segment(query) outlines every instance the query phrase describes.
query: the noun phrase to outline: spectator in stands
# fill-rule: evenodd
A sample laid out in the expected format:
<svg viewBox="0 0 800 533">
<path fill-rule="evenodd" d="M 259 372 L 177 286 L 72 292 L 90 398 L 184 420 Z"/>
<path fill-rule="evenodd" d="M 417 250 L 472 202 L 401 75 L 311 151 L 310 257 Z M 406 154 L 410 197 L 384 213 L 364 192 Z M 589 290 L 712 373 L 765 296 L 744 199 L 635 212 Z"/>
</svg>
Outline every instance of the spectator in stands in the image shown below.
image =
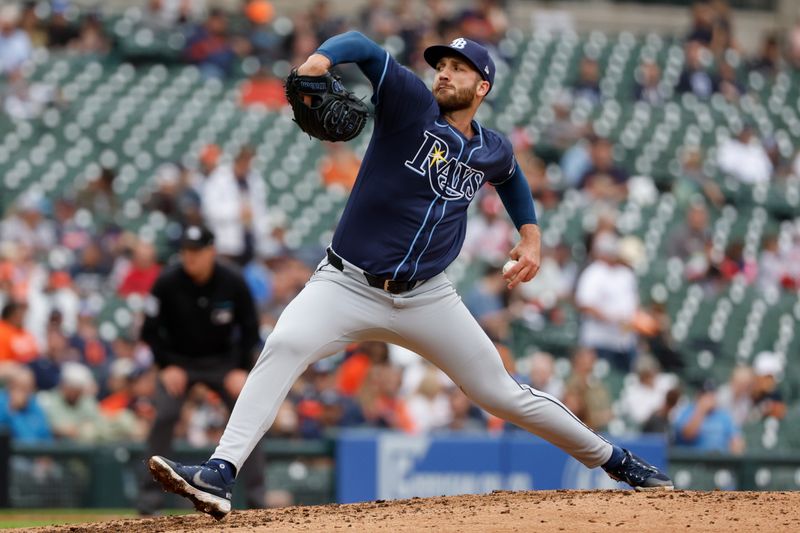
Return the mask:
<svg viewBox="0 0 800 533">
<path fill-rule="evenodd" d="M 561 303 L 571 300 L 578 274 L 578 265 L 574 260 L 569 247 L 564 242 L 559 242 L 554 248 L 543 247 L 541 265 L 536 277 L 532 281 L 519 285 L 519 294 L 527 302 L 542 310 L 553 313 Z"/>
<path fill-rule="evenodd" d="M 84 308 L 79 313 L 77 330 L 69 339 L 69 345 L 78 355 L 78 360 L 83 364 L 88 367 L 104 382 L 112 359 L 111 349 L 107 342 L 100 337 L 96 320 L 96 314 L 88 308 Z"/>
<path fill-rule="evenodd" d="M 192 178 L 191 173 L 188 168 L 175 164 L 165 163 L 156 170 L 155 180 L 157 188 L 145 205 L 147 211 L 161 211 L 169 220 L 183 226 L 202 223 L 201 204 L 201 197 L 191 182 Z"/>
<path fill-rule="evenodd" d="M 592 248 L 593 260 L 578 278 L 575 301 L 582 316 L 580 332 L 580 343 L 597 351 L 597 355 L 608 360 L 614 367 L 627 372 L 635 354 L 636 336 L 630 328 L 630 324 L 638 307 L 638 287 L 636 277 L 632 270 L 619 260 L 619 239 L 614 235 L 604 231 L 595 237 Z"/>
<path fill-rule="evenodd" d="M 655 358 L 643 352 L 637 359 L 635 363 L 636 380 L 627 381 L 620 397 L 620 405 L 625 416 L 638 427 L 642 427 L 663 405 L 667 392 L 677 385 L 675 376 L 662 373 Z"/>
<path fill-rule="evenodd" d="M 426 372 L 415 393 L 408 398 L 407 407 L 415 432 L 424 434 L 429 432 L 446 428 L 452 420 L 451 406 L 449 397 L 441 382 L 438 369 L 429 365 Z"/>
<path fill-rule="evenodd" d="M 95 397 L 96 385 L 89 368 L 79 363 L 69 362 L 63 364 L 59 389 L 40 393 L 39 397 L 42 407 L 46 414 L 54 435 L 58 438 L 88 443 L 96 443 L 102 441 L 104 437 L 104 422 Z"/>
<path fill-rule="evenodd" d="M 698 146 L 685 146 L 680 161 L 681 165 L 680 176 L 674 185 L 673 190 L 677 200 L 683 205 L 687 204 L 694 200 L 697 193 L 701 194 L 717 208 L 723 207 L 725 203 L 725 197 L 717 183 L 707 175 L 703 167 L 704 159 L 702 149 Z"/>
<path fill-rule="evenodd" d="M 13 441 L 26 443 L 48 441 L 52 439 L 52 434 L 45 414 L 38 402 L 35 395 L 36 389 L 33 373 L 26 367 L 18 367 L 9 380 L 6 390 L 0 390 L 0 428 L 6 429 Z"/>
<path fill-rule="evenodd" d="M 246 81 L 241 85 L 240 102 L 242 106 L 259 106 L 272 111 L 278 111 L 288 105 L 285 94 L 285 89 L 282 80 L 270 73 L 268 69 L 262 66 Z"/>
<path fill-rule="evenodd" d="M 67 338 L 59 328 L 55 327 L 49 327 L 47 333 L 47 345 L 41 356 L 31 361 L 28 365 L 35 377 L 36 385 L 36 389 L 41 391 L 54 389 L 60 383 L 62 364 L 67 361 L 78 359 L 78 355 L 75 350 L 71 348 Z"/>
<path fill-rule="evenodd" d="M 749 366 L 743 365 L 739 365 L 732 370 L 729 381 L 721 386 L 717 394 L 718 405 L 730 413 L 735 424 L 740 427 L 746 422 L 751 413 L 753 406 L 753 391 L 755 383 L 755 377 L 753 371 Z"/>
<path fill-rule="evenodd" d="M 184 51 L 184 58 L 191 63 L 196 64 L 205 78 L 227 78 L 231 73 L 237 56 L 228 36 L 228 18 L 224 11 L 215 8 L 210 11 L 205 23 L 197 25 L 187 39 Z"/>
<path fill-rule="evenodd" d="M 740 454 L 744 452 L 745 444 L 740 429 L 735 423 L 730 413 L 718 405 L 716 386 L 708 380 L 698 392 L 696 398 L 679 412 L 675 421 L 675 445 L 689 447 L 702 451 Z"/>
<path fill-rule="evenodd" d="M 402 378 L 402 370 L 398 367 L 390 365 L 373 365 L 370 369 L 358 394 L 358 400 L 366 425 L 372 427 L 393 429 L 408 432 L 414 432 L 414 425 L 405 402 L 399 395 Z"/>
<path fill-rule="evenodd" d="M 101 19 L 98 15 L 91 13 L 83 17 L 79 28 L 77 37 L 70 43 L 70 49 L 80 54 L 99 56 L 106 55 L 110 49 L 110 41 L 103 28 Z"/>
<path fill-rule="evenodd" d="M 384 42 L 388 37 L 399 34 L 399 21 L 396 19 L 394 11 L 388 7 L 385 0 L 369 0 L 359 14 L 359 25 L 368 36 L 376 42 Z"/>
<path fill-rule="evenodd" d="M 345 191 L 350 191 L 354 184 L 360 168 L 361 162 L 360 158 L 345 143 L 339 143 L 325 142 L 323 144 L 327 154 L 321 158 L 319 165 L 319 169 L 322 180 L 326 187 L 338 187 Z"/>
<path fill-rule="evenodd" d="M 780 250 L 778 237 L 774 234 L 768 234 L 763 238 L 762 243 L 758 267 L 758 285 L 761 290 L 785 288 L 790 290 L 796 286 L 794 281 L 789 274 L 787 269 L 788 259 L 785 253 Z"/>
<path fill-rule="evenodd" d="M 559 163 L 564 179 L 565 185 L 576 188 L 580 186 L 583 177 L 592 166 L 590 149 L 597 136 L 589 130 L 585 136 L 565 151 Z"/>
<path fill-rule="evenodd" d="M 537 390 L 549 394 L 558 399 L 564 398 L 564 383 L 562 379 L 555 374 L 555 361 L 552 355 L 546 352 L 538 351 L 531 356 L 529 373 L 530 385 Z"/>
<path fill-rule="evenodd" d="M 152 403 L 152 398 L 155 391 L 155 372 L 151 369 L 137 367 L 136 363 L 130 359 L 121 358 L 113 361 L 109 375 L 107 386 L 109 393 L 99 404 L 100 411 L 106 420 L 107 439 L 112 440 L 118 440 L 140 442 L 144 440 L 155 417 L 155 410 Z"/>
<path fill-rule="evenodd" d="M 717 160 L 720 170 L 733 177 L 745 184 L 752 185 L 770 182 L 773 172 L 772 164 L 761 142 L 756 133 L 752 124 L 744 123 L 734 137 L 722 142 L 718 150 Z"/>
<path fill-rule="evenodd" d="M 582 137 L 584 130 L 570 118 L 573 105 L 573 99 L 571 94 L 565 91 L 557 95 L 552 101 L 553 121 L 542 131 L 540 142 L 536 144 L 535 151 L 536 155 L 546 163 L 558 162 L 562 157 L 565 151 L 576 143 Z"/>
<path fill-rule="evenodd" d="M 5 76 L 20 69 L 31 56 L 33 49 L 29 35 L 19 26 L 20 13 L 19 6 L 12 4 L 6 4 L 0 7 L 0 75 Z"/>
<path fill-rule="evenodd" d="M 317 0 L 309 11 L 311 25 L 316 39 L 320 44 L 332 36 L 343 32 L 346 28 L 344 18 L 333 13 L 331 9 L 331 4 L 326 0 Z"/>
<path fill-rule="evenodd" d="M 41 48 L 47 46 L 47 35 L 45 31 L 41 20 L 37 14 L 37 3 L 30 1 L 23 6 L 20 16 L 19 28 L 23 30 L 28 36 L 34 48 Z"/>
<path fill-rule="evenodd" d="M 221 150 L 217 144 L 208 144 L 203 147 L 198 155 L 198 165 L 196 169 L 192 169 L 191 175 L 188 180 L 189 185 L 202 193 L 208 179 L 218 166 L 221 154 Z"/>
<path fill-rule="evenodd" d="M 709 99 L 718 89 L 718 80 L 710 71 L 706 65 L 703 55 L 705 51 L 701 44 L 696 41 L 691 41 L 686 43 L 685 48 L 685 61 L 684 68 L 680 75 L 676 88 L 677 93 L 690 93 L 703 100 Z"/>
<path fill-rule="evenodd" d="M 118 289 L 118 293 L 124 297 L 132 294 L 145 295 L 149 293 L 160 272 L 161 268 L 157 260 L 157 252 L 155 247 L 152 243 L 139 239 L 134 246 L 131 263 Z"/>
<path fill-rule="evenodd" d="M 275 9 L 272 3 L 266 0 L 251 0 L 243 4 L 244 14 L 249 24 L 245 32 L 245 36 L 251 48 L 251 54 L 259 60 L 262 66 L 274 64 L 278 60 L 283 59 L 285 40 L 284 35 L 269 24 L 274 20 Z"/>
<path fill-rule="evenodd" d="M 651 60 L 646 60 L 642 62 L 636 75 L 636 83 L 634 87 L 634 98 L 638 101 L 644 102 L 654 106 L 662 106 L 671 95 L 667 88 L 661 81 L 661 69 L 655 61 Z"/>
<path fill-rule="evenodd" d="M 625 169 L 615 164 L 614 159 L 614 145 L 609 139 L 602 137 L 595 137 L 592 141 L 590 148 L 591 167 L 584 173 L 579 185 L 592 200 L 607 202 L 614 205 L 624 201 L 627 197 L 627 183 L 629 175 Z"/>
<path fill-rule="evenodd" d="M 594 376 L 594 368 L 597 357 L 595 350 L 587 347 L 579 347 L 572 355 L 572 372 L 566 383 L 564 398 L 564 404 L 589 427 L 597 431 L 604 430 L 612 418 L 610 395 L 605 385 Z"/>
<path fill-rule="evenodd" d="M 759 353 L 755 358 L 753 364 L 754 381 L 752 391 L 753 406 L 755 411 L 750 418 L 759 420 L 771 417 L 781 419 L 786 415 L 786 404 L 778 385 L 783 376 L 785 363 L 784 358 L 775 353 L 765 351 Z"/>
<path fill-rule="evenodd" d="M 692 19 L 690 31 L 687 35 L 686 40 L 690 42 L 696 42 L 706 47 L 710 47 L 714 36 L 714 27 L 715 11 L 708 0 L 698 0 L 693 3 L 691 9 L 691 15 Z"/>
<path fill-rule="evenodd" d="M 731 10 L 726 0 L 697 0 L 692 7 L 692 27 L 687 37 L 687 41 L 696 43 L 707 48 L 717 56 L 721 56 L 727 49 L 736 47 L 733 35 Z"/>
<path fill-rule="evenodd" d="M 23 327 L 27 306 L 22 303 L 10 301 L 3 308 L 0 318 L 0 362 L 28 363 L 38 357 L 39 351 L 36 340 L 32 334 Z"/>
<path fill-rule="evenodd" d="M 97 242 L 90 242 L 81 250 L 77 261 L 73 266 L 71 270 L 70 275 L 79 294 L 84 297 L 90 294 L 104 291 L 108 284 L 112 268 L 111 259 L 109 255 L 105 252 Z"/>
<path fill-rule="evenodd" d="M 709 224 L 707 207 L 701 202 L 695 202 L 690 205 L 684 222 L 676 226 L 668 236 L 666 248 L 668 257 L 679 257 L 686 266 L 686 277 L 692 281 L 704 278 L 709 270 L 709 259 L 708 255 L 711 247 L 712 232 Z"/>
<path fill-rule="evenodd" d="M 219 165 L 209 177 L 203 189 L 202 200 L 202 209 L 209 227 L 216 236 L 215 244 L 219 254 L 232 260 L 244 266 L 262 250 L 268 248 L 270 239 L 270 226 L 266 210 L 267 204 L 265 182 L 257 170 L 252 167 L 252 161 L 255 154 L 251 147 L 245 146 L 240 150 L 232 165 Z"/>
<path fill-rule="evenodd" d="M 675 409 L 681 399 L 681 390 L 678 385 L 668 391 L 665 396 L 663 404 L 642 426 L 642 432 L 647 433 L 654 433 L 669 434 L 674 422 Z M 670 434 L 670 441 L 672 439 Z"/>
<path fill-rule="evenodd" d="M 576 100 L 583 99 L 594 105 L 598 104 L 601 100 L 602 96 L 599 83 L 600 78 L 599 65 L 596 59 L 589 57 L 585 57 L 580 60 L 578 79 L 573 83 L 572 88 L 573 98 Z"/>
<path fill-rule="evenodd" d="M 206 447 L 218 441 L 227 419 L 228 413 L 218 394 L 212 391 L 204 383 L 197 383 L 189 389 L 182 407 L 181 418 L 177 425 L 184 431 L 179 430 L 176 436 L 181 437 L 184 432 L 186 440 L 192 447 Z"/>
<path fill-rule="evenodd" d="M 449 390 L 449 396 L 451 416 L 450 422 L 446 429 L 452 431 L 480 431 L 482 432 L 486 430 L 486 420 L 482 411 L 470 401 L 470 400 L 459 387 L 451 387 Z"/>
<path fill-rule="evenodd" d="M 52 221 L 45 217 L 46 200 L 42 195 L 35 193 L 26 193 L 17 199 L 15 212 L 3 219 L 0 223 L 0 237 L 3 241 L 19 243 L 29 247 L 37 258 L 42 258 L 52 250 L 56 243 L 56 228 Z"/>
<path fill-rule="evenodd" d="M 58 106 L 63 103 L 55 86 L 44 82 L 34 81 L 24 76 L 21 68 L 8 73 L 7 83 L 1 93 L 4 97 L 3 106 L 4 111 L 13 121 L 28 120 L 40 118 L 47 108 Z"/>
<path fill-rule="evenodd" d="M 760 73 L 769 79 L 773 79 L 781 69 L 783 60 L 782 61 L 781 50 L 777 35 L 773 34 L 768 34 L 763 38 L 758 56 L 753 59 L 748 66 L 749 70 Z"/>
<path fill-rule="evenodd" d="M 94 176 L 85 189 L 78 193 L 77 202 L 78 207 L 88 210 L 92 215 L 94 224 L 102 232 L 115 223 L 116 217 L 120 207 L 119 201 L 113 188 L 113 184 L 116 178 L 116 171 L 110 168 L 102 167 L 99 176 Z"/>
<path fill-rule="evenodd" d="M 637 313 L 634 320 L 634 328 L 643 338 L 645 344 L 665 372 L 681 372 L 685 366 L 680 347 L 671 334 L 672 320 L 664 303 L 658 302 L 652 302 L 647 308 L 641 309 Z M 646 329 L 636 325 L 637 319 L 643 318 L 647 324 Z"/>
<path fill-rule="evenodd" d="M 68 6 L 67 2 L 63 0 L 57 0 L 52 3 L 52 12 L 47 24 L 47 46 L 51 48 L 66 48 L 78 35 L 78 29 L 70 21 L 67 17 L 66 13 Z"/>
<path fill-rule="evenodd" d="M 502 202 L 494 190 L 484 190 L 479 195 L 477 216 L 473 217 L 467 227 L 462 254 L 469 259 L 481 261 L 485 263 L 498 264 L 505 261 L 512 246 L 514 227 L 503 214 Z"/>
<path fill-rule="evenodd" d="M 755 282 L 757 272 L 757 264 L 755 260 L 745 256 L 743 243 L 738 239 L 731 242 L 726 248 L 724 256 L 717 267 L 724 281 L 731 281 L 740 274 L 747 283 Z"/>
<path fill-rule="evenodd" d="M 464 298 L 464 303 L 476 319 L 487 332 L 491 338 L 504 339 L 508 335 L 509 329 L 510 312 L 506 305 L 507 292 L 505 279 L 503 278 L 501 266 L 486 266 L 483 276 L 467 294 Z"/>
<path fill-rule="evenodd" d="M 787 49 L 787 60 L 794 69 L 800 69 L 800 17 L 795 22 L 794 26 L 789 31 L 787 37 L 788 44 Z"/>
<path fill-rule="evenodd" d="M 463 11 L 458 18 L 461 32 L 465 37 L 482 43 L 497 44 L 504 36 L 509 25 L 509 21 L 504 8 L 498 0 L 479 0 L 473 3 L 474 7 Z"/>
<path fill-rule="evenodd" d="M 727 61 L 724 60 L 719 62 L 718 71 L 718 91 L 725 97 L 728 102 L 737 103 L 740 97 L 746 93 L 746 86 L 738 79 L 738 75 L 735 68 Z"/>
<path fill-rule="evenodd" d="M 347 348 L 346 358 L 338 368 L 336 377 L 338 393 L 350 397 L 356 395 L 373 365 L 389 364 L 389 352 L 387 343 L 376 341 L 365 341 Z"/>
</svg>

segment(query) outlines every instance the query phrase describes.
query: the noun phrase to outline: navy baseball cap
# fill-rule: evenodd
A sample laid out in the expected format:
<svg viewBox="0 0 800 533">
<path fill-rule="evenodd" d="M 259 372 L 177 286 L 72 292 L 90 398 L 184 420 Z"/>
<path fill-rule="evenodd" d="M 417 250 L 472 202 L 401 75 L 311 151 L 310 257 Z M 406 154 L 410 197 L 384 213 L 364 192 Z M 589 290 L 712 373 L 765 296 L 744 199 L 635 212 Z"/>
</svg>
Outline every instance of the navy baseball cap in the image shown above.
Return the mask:
<svg viewBox="0 0 800 533">
<path fill-rule="evenodd" d="M 214 235 L 207 227 L 198 225 L 189 225 L 184 231 L 181 240 L 181 249 L 198 250 L 214 244 Z"/>
<path fill-rule="evenodd" d="M 474 41 L 460 37 L 455 39 L 448 45 L 434 45 L 425 49 L 424 53 L 424 57 L 427 63 L 435 68 L 438 62 L 442 57 L 455 55 L 464 59 L 472 65 L 480 74 L 482 78 L 490 83 L 490 90 L 493 85 L 496 68 L 494 63 L 487 49 L 483 46 Z"/>
</svg>

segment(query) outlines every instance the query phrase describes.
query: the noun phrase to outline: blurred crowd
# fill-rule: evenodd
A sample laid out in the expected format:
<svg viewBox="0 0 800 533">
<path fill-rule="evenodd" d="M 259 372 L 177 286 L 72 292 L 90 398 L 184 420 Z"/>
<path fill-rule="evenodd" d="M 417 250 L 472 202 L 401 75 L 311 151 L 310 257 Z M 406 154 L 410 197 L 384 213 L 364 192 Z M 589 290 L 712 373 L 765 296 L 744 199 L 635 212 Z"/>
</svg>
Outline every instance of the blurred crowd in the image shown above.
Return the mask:
<svg viewBox="0 0 800 533">
<path fill-rule="evenodd" d="M 72 440 L 81 442 L 142 441 L 153 418 L 152 397 L 157 377 L 149 348 L 139 339 L 142 305 L 163 266 L 173 260 L 182 226 L 204 223 L 214 231 L 219 256 L 242 267 L 260 314 L 262 338 L 267 336 L 284 307 L 302 288 L 324 250 L 318 246 L 292 248 L 285 243 L 286 221 L 267 207 L 264 170 L 253 167 L 254 147 L 245 146 L 229 162 L 213 143 L 200 150 L 195 167 L 166 161 L 152 177 L 155 188 L 142 208 L 165 216 L 165 242 L 154 242 L 117 225 L 122 206 L 115 190 L 117 169 L 97 166 L 97 175 L 84 187 L 55 198 L 33 193 L 19 196 L 0 221 L 0 421 L 18 441 Z M 466 305 L 496 344 L 510 373 L 520 381 L 559 398 L 593 429 L 665 432 L 675 444 L 709 450 L 741 452 L 746 446 L 742 431 L 747 425 L 794 415 L 779 387 L 788 361 L 779 354 L 765 352 L 732 371 L 729 382 L 684 383 L 685 355 L 672 335 L 672 322 L 663 301 L 641 301 L 636 268 L 645 256 L 645 242 L 619 231 L 623 207 L 640 184 L 616 155 L 619 147 L 588 124 L 575 120 L 572 110 L 578 100 L 600 105 L 604 97 L 598 58 L 583 57 L 575 79 L 553 100 L 551 121 L 536 137 L 522 124 L 510 135 L 519 161 L 527 176 L 542 220 L 572 197 L 585 217 L 582 235 L 575 241 L 546 242 L 538 278 L 509 293 L 500 270 L 516 235 L 495 192 L 485 187 L 476 199 L 461 260 L 480 272 L 474 283 L 461 291 Z M 265 1 L 243 1 L 239 13 L 208 8 L 205 1 L 151 0 L 145 8 L 131 8 L 123 15 L 141 30 L 182 35 L 178 61 L 197 65 L 204 77 L 241 78 L 239 103 L 277 109 L 285 105 L 281 78 L 332 35 L 354 27 L 391 48 L 398 60 L 422 72 L 424 47 L 463 35 L 489 45 L 502 61 L 500 42 L 512 23 L 502 0 L 477 0 L 464 10 L 444 1 L 371 1 L 354 17 L 342 17 L 330 2 L 319 0 L 311 10 L 287 17 Z M 309 367 L 282 405 L 270 434 L 314 439 L 344 426 L 382 427 L 413 433 L 450 430 L 505 431 L 514 429 L 481 411 L 442 373 L 406 350 L 376 342 L 351 345 L 345 352 Z M 712 222 L 729 203 L 710 167 L 745 184 L 776 182 L 800 175 L 800 157 L 787 158 L 751 124 L 743 124 L 716 152 L 715 165 L 706 165 L 705 146 L 686 146 L 679 178 L 670 186 L 684 218 L 664 239 L 664 255 L 681 261 L 686 282 L 699 284 L 708 293 L 717 293 L 735 280 L 771 290 L 797 292 L 800 287 L 800 225 L 786 240 L 768 233 L 754 254 L 737 241 L 720 250 L 715 244 Z M 759 54 L 748 59 L 737 43 L 733 16 L 725 1 L 694 3 L 686 37 L 684 69 L 675 86 L 664 85 L 658 64 L 646 61 L 639 67 L 631 100 L 659 106 L 686 92 L 704 100 L 718 93 L 733 104 L 746 93 L 742 77 L 754 71 L 768 79 L 800 66 L 800 26 L 785 35 L 767 35 Z M 80 12 L 66 0 L 0 7 L 0 71 L 3 77 L 3 107 L 9 118 L 30 118 L 49 105 L 64 105 L 57 88 L 26 80 L 25 67 L 37 50 L 102 57 L 119 53 L 119 41 L 100 12 Z M 206 387 L 194 388 L 174 434 L 196 446 L 208 446 L 217 441 L 227 416 L 223 401 Z M 328 145 L 319 167 L 320 181 L 330 187 L 351 188 L 360 159 L 348 146 Z M 520 328 L 535 332 L 561 328 L 577 323 L 577 342 L 559 349 L 520 351 L 515 340 Z M 112 319 L 127 326 L 110 329 L 103 313 L 112 298 L 125 303 Z M 258 61 L 240 73 L 237 69 L 250 57 Z"/>
</svg>

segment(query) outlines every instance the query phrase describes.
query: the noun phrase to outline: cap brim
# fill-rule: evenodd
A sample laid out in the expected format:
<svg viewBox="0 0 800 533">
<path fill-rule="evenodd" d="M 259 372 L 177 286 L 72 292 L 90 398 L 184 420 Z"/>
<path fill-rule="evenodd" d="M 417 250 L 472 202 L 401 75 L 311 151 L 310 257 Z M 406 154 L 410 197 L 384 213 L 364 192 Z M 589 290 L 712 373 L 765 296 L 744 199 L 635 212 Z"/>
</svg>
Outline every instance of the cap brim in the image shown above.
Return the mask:
<svg viewBox="0 0 800 533">
<path fill-rule="evenodd" d="M 456 56 L 462 59 L 472 66 L 476 72 L 478 72 L 482 79 L 488 81 L 487 76 L 470 58 L 452 47 L 444 45 L 432 45 L 425 49 L 423 56 L 428 64 L 435 69 L 440 59 L 447 56 Z"/>
<path fill-rule="evenodd" d="M 180 249 L 185 250 L 200 250 L 205 248 L 211 246 L 211 243 L 206 243 L 189 241 L 181 242 Z"/>
</svg>

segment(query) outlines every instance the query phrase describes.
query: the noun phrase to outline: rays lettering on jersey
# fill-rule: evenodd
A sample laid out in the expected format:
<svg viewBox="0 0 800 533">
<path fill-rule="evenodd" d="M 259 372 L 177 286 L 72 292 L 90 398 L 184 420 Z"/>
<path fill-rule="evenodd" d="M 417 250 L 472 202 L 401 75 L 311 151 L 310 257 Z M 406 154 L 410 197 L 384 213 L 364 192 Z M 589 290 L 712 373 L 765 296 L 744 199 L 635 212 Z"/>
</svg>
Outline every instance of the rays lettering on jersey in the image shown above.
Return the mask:
<svg viewBox="0 0 800 533">
<path fill-rule="evenodd" d="M 446 200 L 450 201 L 465 198 L 470 201 L 482 184 L 484 173 L 475 169 L 453 157 L 449 158 L 449 147 L 443 139 L 428 131 L 424 131 L 424 140 L 413 159 L 405 161 L 405 166 L 419 175 L 428 177 L 432 190 Z"/>
</svg>

